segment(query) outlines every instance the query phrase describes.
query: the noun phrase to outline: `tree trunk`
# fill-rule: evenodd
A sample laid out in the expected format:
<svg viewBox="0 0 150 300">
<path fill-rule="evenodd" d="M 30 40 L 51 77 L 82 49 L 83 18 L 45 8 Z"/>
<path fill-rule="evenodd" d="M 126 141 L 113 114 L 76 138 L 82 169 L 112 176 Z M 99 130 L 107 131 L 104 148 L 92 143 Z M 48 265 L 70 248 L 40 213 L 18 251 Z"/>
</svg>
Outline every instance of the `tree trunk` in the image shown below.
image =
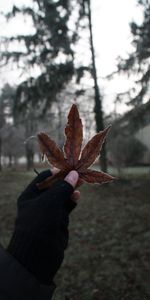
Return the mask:
<svg viewBox="0 0 150 300">
<path fill-rule="evenodd" d="M 94 83 L 95 99 L 95 106 L 94 110 L 95 114 L 96 130 L 98 132 L 104 129 L 103 117 L 102 104 L 102 100 L 99 89 L 97 77 L 97 73 L 95 59 L 95 54 L 93 40 L 92 24 L 91 15 L 91 1 L 89 0 L 87 0 L 88 10 L 89 29 L 90 33 L 90 43 L 92 60 L 93 76 Z M 107 171 L 107 165 L 106 152 L 106 148 L 103 144 L 102 153 L 100 160 L 101 169 L 105 172 Z"/>
<path fill-rule="evenodd" d="M 2 140 L 0 136 L 0 171 L 2 171 Z"/>
<path fill-rule="evenodd" d="M 26 130 L 25 135 L 26 133 L 26 140 L 27 138 L 25 145 L 26 156 L 27 164 L 27 170 L 30 170 L 34 168 L 34 147 L 33 143 L 30 139 L 30 138 L 33 134 L 35 129 L 35 122 L 33 114 L 33 108 L 31 108 L 31 110 L 30 115 L 26 121 L 26 125 L 25 130 Z"/>
<path fill-rule="evenodd" d="M 26 153 L 27 165 L 27 169 L 28 171 L 34 168 L 34 153 L 33 149 L 30 148 L 30 145 L 27 144 L 26 147 Z"/>
<path fill-rule="evenodd" d="M 8 167 L 11 168 L 12 168 L 13 164 L 13 159 L 12 154 L 8 154 Z"/>
<path fill-rule="evenodd" d="M 61 149 L 63 148 L 64 140 L 62 133 L 62 105 L 60 101 L 60 100 L 59 98 L 57 102 L 58 114 L 58 143 Z"/>
</svg>

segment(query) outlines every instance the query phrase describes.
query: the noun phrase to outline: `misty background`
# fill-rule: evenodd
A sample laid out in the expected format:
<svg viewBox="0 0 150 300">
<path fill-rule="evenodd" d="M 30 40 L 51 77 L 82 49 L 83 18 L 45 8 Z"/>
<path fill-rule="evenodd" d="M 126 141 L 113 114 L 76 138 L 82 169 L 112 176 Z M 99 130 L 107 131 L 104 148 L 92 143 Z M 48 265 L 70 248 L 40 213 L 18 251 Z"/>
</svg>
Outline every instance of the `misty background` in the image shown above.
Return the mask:
<svg viewBox="0 0 150 300">
<path fill-rule="evenodd" d="M 35 176 L 34 171 L 35 167 L 39 171 L 49 167 L 47 163 L 42 161 L 36 136 L 38 132 L 43 131 L 49 134 L 63 150 L 64 138 L 64 130 L 70 108 L 73 102 L 77 104 L 83 124 L 84 137 L 83 145 L 93 135 L 111 124 L 111 130 L 102 151 L 101 156 L 92 167 L 103 172 L 108 172 L 118 178 L 116 182 L 101 186 L 83 185 L 81 189 L 81 203 L 72 219 L 71 228 L 71 245 L 62 270 L 58 276 L 59 289 L 54 299 L 75 300 L 95 299 L 110 300 L 116 299 L 148 300 L 150 296 L 149 283 L 149 265 L 148 261 L 150 236 L 149 219 L 149 214 L 150 147 L 150 4 L 149 0 L 112 0 L 25 0 L 1 0 L 0 5 L 0 161 L 1 196 L 0 237 L 1 243 L 6 246 L 12 233 L 16 209 L 16 198 L 26 184 Z M 82 257 L 83 264 L 79 264 Z"/>
</svg>

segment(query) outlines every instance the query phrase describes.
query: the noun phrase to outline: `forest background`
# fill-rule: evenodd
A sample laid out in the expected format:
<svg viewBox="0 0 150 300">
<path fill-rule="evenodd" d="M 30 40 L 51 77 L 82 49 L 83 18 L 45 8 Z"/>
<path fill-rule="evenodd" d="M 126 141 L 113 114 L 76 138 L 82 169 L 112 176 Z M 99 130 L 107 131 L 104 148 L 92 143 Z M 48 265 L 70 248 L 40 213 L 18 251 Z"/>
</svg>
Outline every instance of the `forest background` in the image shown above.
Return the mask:
<svg viewBox="0 0 150 300">
<path fill-rule="evenodd" d="M 115 24 L 121 28 L 121 11 L 116 13 L 116 7 L 120 2 L 114 1 L 114 6 L 107 1 L 107 14 L 103 28 L 99 27 L 94 17 L 95 2 L 88 0 L 35 0 L 24 1 L 8 1 L 9 6 L 1 2 L 1 51 L 0 68 L 1 72 L 0 115 L 0 142 L 1 198 L 0 235 L 1 243 L 6 246 L 12 233 L 16 209 L 16 200 L 23 187 L 34 177 L 34 168 L 41 170 L 49 166 L 42 163 L 37 142 L 36 136 L 39 131 L 46 131 L 63 148 L 64 138 L 63 133 L 67 115 L 72 103 L 77 103 L 83 122 L 85 143 L 96 131 L 104 129 L 108 124 L 112 124 L 112 128 L 100 158 L 93 167 L 117 175 L 118 181 L 101 187 L 84 185 L 81 189 L 82 193 L 81 202 L 71 221 L 71 245 L 64 266 L 58 278 L 60 290 L 56 293 L 56 299 L 116 299 L 149 299 L 150 294 L 148 282 L 149 274 L 148 260 L 149 250 L 150 231 L 148 223 L 150 162 L 150 101 L 149 97 L 150 77 L 150 4 L 148 0 L 134 1 L 135 10 L 137 14 L 125 23 L 131 28 L 126 50 L 121 42 L 121 37 L 126 33 L 121 31 L 117 43 L 110 28 Z M 99 9 L 96 20 L 103 19 L 103 0 Z M 112 52 L 118 50 L 114 66 L 114 59 Z M 97 49 L 106 55 L 97 56 Z M 107 43 L 102 43 L 104 36 Z M 80 261 L 82 256 L 83 266 Z"/>
</svg>

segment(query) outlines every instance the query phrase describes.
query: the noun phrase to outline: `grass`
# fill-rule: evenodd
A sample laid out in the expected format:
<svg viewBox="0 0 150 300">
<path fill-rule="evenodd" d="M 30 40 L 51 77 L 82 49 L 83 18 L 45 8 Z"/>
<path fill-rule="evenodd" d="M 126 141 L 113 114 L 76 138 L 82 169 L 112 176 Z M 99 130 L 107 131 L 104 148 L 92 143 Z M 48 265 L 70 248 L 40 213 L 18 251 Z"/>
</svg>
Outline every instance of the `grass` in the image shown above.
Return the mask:
<svg viewBox="0 0 150 300">
<path fill-rule="evenodd" d="M 150 300 L 150 287 L 149 283 L 150 273 L 150 228 L 149 224 L 150 214 L 150 198 L 149 177 L 144 177 L 136 176 L 134 180 L 133 175 L 131 179 L 119 180 L 114 183 L 101 186 L 95 185 L 84 185 L 80 188 L 81 192 L 81 198 L 77 207 L 70 217 L 70 237 L 69 246 L 65 254 L 65 258 L 63 264 L 56 277 L 55 281 L 58 287 L 53 298 L 55 300 Z M 0 242 L 6 247 L 12 232 L 16 210 L 16 198 L 28 182 L 33 178 L 34 174 L 25 172 L 3 172 L 0 176 L 1 188 L 0 211 Z"/>
<path fill-rule="evenodd" d="M 150 178 L 150 166 L 136 166 L 132 167 L 126 167 L 122 168 L 121 173 L 123 177 L 130 178 L 140 177 L 145 176 Z M 111 167 L 110 166 L 109 171 L 110 173 L 117 174 L 117 170 L 115 168 Z"/>
</svg>

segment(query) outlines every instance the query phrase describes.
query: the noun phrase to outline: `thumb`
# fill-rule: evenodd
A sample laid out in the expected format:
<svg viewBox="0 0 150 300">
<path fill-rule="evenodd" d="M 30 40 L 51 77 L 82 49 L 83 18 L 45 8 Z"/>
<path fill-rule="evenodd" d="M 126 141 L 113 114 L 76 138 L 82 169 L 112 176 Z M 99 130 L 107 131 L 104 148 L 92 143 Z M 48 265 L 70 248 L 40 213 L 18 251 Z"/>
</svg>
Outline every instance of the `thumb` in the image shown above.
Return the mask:
<svg viewBox="0 0 150 300">
<path fill-rule="evenodd" d="M 72 170 L 74 171 L 70 171 L 67 176 L 66 176 L 64 180 L 70 184 L 71 184 L 73 188 L 75 188 L 77 184 L 79 177 L 78 173 L 76 172 L 78 171 Z"/>
</svg>

